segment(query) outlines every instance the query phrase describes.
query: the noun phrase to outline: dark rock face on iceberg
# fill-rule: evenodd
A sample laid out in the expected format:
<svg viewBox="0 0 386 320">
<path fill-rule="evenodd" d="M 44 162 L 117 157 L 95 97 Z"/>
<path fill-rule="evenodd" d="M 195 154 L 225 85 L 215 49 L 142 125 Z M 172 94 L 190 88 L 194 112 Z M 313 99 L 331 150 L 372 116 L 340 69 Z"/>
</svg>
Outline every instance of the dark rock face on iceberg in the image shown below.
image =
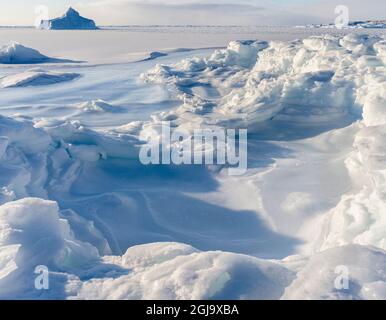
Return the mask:
<svg viewBox="0 0 386 320">
<path fill-rule="evenodd" d="M 70 7 L 67 11 L 62 17 L 49 20 L 42 20 L 39 27 L 40 29 L 63 30 L 93 30 L 98 29 L 94 21 L 93 20 L 82 17 L 77 11 Z"/>
</svg>

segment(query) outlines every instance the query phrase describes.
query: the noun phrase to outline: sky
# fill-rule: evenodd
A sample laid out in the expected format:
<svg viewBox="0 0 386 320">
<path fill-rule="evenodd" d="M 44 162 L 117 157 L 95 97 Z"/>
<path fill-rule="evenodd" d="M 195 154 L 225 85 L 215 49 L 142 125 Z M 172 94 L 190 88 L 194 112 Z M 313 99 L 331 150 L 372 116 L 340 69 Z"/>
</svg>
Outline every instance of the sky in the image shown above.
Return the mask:
<svg viewBox="0 0 386 320">
<path fill-rule="evenodd" d="M 312 23 L 329 23 L 334 21 L 336 16 L 334 12 L 335 7 L 339 5 L 345 5 L 349 8 L 350 20 L 381 19 L 386 19 L 386 0 L 249 0 L 0 0 L 0 25 L 32 25 L 39 16 L 39 10 L 35 10 L 39 5 L 43 5 L 48 9 L 48 18 L 54 18 L 63 14 L 70 5 L 79 11 L 83 16 L 94 19 L 98 25 L 219 25 L 302 25 Z"/>
</svg>

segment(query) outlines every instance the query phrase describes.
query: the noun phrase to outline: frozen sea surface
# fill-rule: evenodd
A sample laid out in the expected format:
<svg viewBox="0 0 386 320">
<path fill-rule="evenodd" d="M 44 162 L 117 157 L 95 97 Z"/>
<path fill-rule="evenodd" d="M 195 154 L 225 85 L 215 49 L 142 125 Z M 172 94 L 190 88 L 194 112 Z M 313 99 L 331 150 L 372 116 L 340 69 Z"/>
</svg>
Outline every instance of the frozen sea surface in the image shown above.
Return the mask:
<svg viewBox="0 0 386 320">
<path fill-rule="evenodd" d="M 323 34 L 327 32 L 339 35 L 355 32 L 361 33 L 361 30 L 333 30 L 307 29 L 280 27 L 208 27 L 148 26 L 130 26 L 128 27 L 105 27 L 100 30 L 90 31 L 82 31 L 78 30 L 64 31 L 58 30 L 52 31 L 21 28 L 0 28 L 0 37 L 2 44 L 12 41 L 16 41 L 24 45 L 34 48 L 51 57 L 85 61 L 89 63 L 107 63 L 136 61 L 148 56 L 150 52 L 183 48 L 203 48 L 226 47 L 231 40 L 248 40 L 252 39 L 271 40 L 289 40 L 300 39 L 315 34 Z M 379 30 L 366 30 L 366 33 L 379 33 L 385 31 Z"/>
<path fill-rule="evenodd" d="M 125 27 L 91 31 L 44 31 L 0 28 L 0 38 L 3 42 L 16 41 L 51 58 L 68 60 L 62 63 L 18 64 L 0 64 L 0 83 L 15 84 L 0 91 L 0 298 L 154 299 L 308 299 L 386 298 L 386 258 L 384 177 L 385 153 L 385 40 L 381 30 L 364 37 L 356 31 L 346 31 L 251 27 Z M 248 172 L 242 176 L 229 176 L 224 168 L 216 166 L 143 166 L 137 159 L 141 135 L 151 132 L 156 140 L 160 122 L 168 119 L 177 129 L 208 128 L 248 128 Z M 38 291 L 33 287 L 34 267 L 45 264 L 50 271 L 50 290 Z M 345 290 L 335 288 L 336 266 L 348 267 L 351 286 Z"/>
</svg>

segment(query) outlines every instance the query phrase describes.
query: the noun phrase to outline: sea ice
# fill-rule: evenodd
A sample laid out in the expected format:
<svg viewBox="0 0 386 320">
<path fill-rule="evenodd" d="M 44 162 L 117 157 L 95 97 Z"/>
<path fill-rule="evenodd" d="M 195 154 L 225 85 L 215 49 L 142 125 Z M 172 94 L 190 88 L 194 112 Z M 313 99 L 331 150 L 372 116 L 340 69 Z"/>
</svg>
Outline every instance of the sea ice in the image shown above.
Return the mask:
<svg viewBox="0 0 386 320">
<path fill-rule="evenodd" d="M 0 48 L 0 63 L 5 64 L 30 64 L 46 62 L 51 59 L 45 56 L 36 50 L 24 46 L 16 42 L 10 42 L 9 44 L 5 45 Z"/>
<path fill-rule="evenodd" d="M 169 98 L 162 92 L 156 99 L 172 101 L 162 111 L 156 110 L 150 118 L 96 128 L 84 124 L 85 118 L 96 116 L 102 122 L 119 110 L 123 114 L 128 108 L 121 108 L 121 91 L 112 100 L 80 97 L 82 93 L 95 94 L 95 87 L 88 82 L 88 70 L 83 69 L 80 88 L 63 83 L 65 94 L 76 90 L 77 102 L 68 106 L 78 119 L 56 116 L 52 109 L 56 92 L 44 92 L 40 98 L 51 97 L 45 116 L 23 115 L 21 106 L 14 119 L 0 116 L 0 296 L 18 298 L 141 299 L 385 299 L 384 271 L 386 264 L 385 176 L 386 98 L 385 39 L 380 36 L 349 35 L 343 36 L 324 35 L 290 42 L 236 41 L 210 55 L 187 58 L 172 64 L 158 64 L 139 77 L 146 83 L 114 82 L 117 73 L 115 68 L 108 74 L 114 87 L 125 91 L 130 84 L 135 99 L 140 86 L 151 85 L 153 89 L 166 88 Z M 163 121 L 170 121 L 174 129 L 192 133 L 195 128 L 249 128 L 251 153 L 248 172 L 243 177 L 225 177 L 223 167 L 144 167 L 139 164 L 138 154 L 150 132 L 157 140 Z M 29 277 L 35 266 L 48 265 L 54 290 L 42 293 L 35 291 Z M 340 273 L 348 269 L 348 278 L 338 282 Z M 298 248 L 302 240 L 308 246 L 304 252 Z"/>
</svg>

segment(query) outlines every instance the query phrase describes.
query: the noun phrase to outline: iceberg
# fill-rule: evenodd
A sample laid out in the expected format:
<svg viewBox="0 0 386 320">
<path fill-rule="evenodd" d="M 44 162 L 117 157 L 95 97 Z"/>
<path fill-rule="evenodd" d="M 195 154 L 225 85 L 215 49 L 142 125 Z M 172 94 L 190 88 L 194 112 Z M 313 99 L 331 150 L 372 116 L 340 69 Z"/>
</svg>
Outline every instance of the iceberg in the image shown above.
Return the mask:
<svg viewBox="0 0 386 320">
<path fill-rule="evenodd" d="M 58 30 L 94 30 L 98 29 L 94 21 L 93 20 L 82 17 L 77 11 L 70 7 L 65 14 L 61 17 L 49 20 L 42 20 L 39 26 L 39 29 Z"/>
<path fill-rule="evenodd" d="M 386 136 L 386 40 L 384 36 L 350 34 L 343 36 L 314 36 L 290 42 L 274 41 L 232 41 L 227 48 L 214 51 L 211 55 L 189 55 L 179 62 L 166 58 L 139 76 L 154 91 L 151 97 L 139 81 L 140 90 L 133 84 L 146 63 L 127 68 L 121 65 L 76 68 L 83 76 L 78 82 L 63 89 L 39 90 L 38 102 L 29 109 L 21 98 L 23 94 L 34 102 L 32 89 L 7 90 L 6 94 L 18 96 L 17 106 L 4 101 L 3 113 L 10 104 L 12 118 L 0 116 L 0 299 L 242 299 L 386 299 L 386 217 L 386 154 L 384 143 Z M 149 135 L 156 143 L 162 134 L 162 121 L 169 121 L 175 131 L 193 133 L 194 129 L 241 128 L 248 126 L 250 163 L 247 174 L 241 177 L 227 177 L 219 167 L 157 166 L 144 168 L 138 161 L 138 149 L 146 143 L 142 138 Z M 36 267 L 44 265 L 49 269 L 50 290 L 37 291 L 31 278 Z M 132 106 L 123 95 L 129 88 L 140 108 L 141 117 L 121 119 Z M 177 102 L 174 108 L 158 108 L 166 98 Z M 29 78 L 28 72 L 14 75 L 18 79 Z M 151 117 L 147 115 L 144 106 L 153 106 Z M 165 87 L 168 92 L 156 91 L 152 85 Z M 75 96 L 75 101 L 62 99 L 64 95 Z M 96 119 L 94 125 L 87 125 L 91 118 Z M 175 149 L 175 143 L 165 147 Z"/>
</svg>

